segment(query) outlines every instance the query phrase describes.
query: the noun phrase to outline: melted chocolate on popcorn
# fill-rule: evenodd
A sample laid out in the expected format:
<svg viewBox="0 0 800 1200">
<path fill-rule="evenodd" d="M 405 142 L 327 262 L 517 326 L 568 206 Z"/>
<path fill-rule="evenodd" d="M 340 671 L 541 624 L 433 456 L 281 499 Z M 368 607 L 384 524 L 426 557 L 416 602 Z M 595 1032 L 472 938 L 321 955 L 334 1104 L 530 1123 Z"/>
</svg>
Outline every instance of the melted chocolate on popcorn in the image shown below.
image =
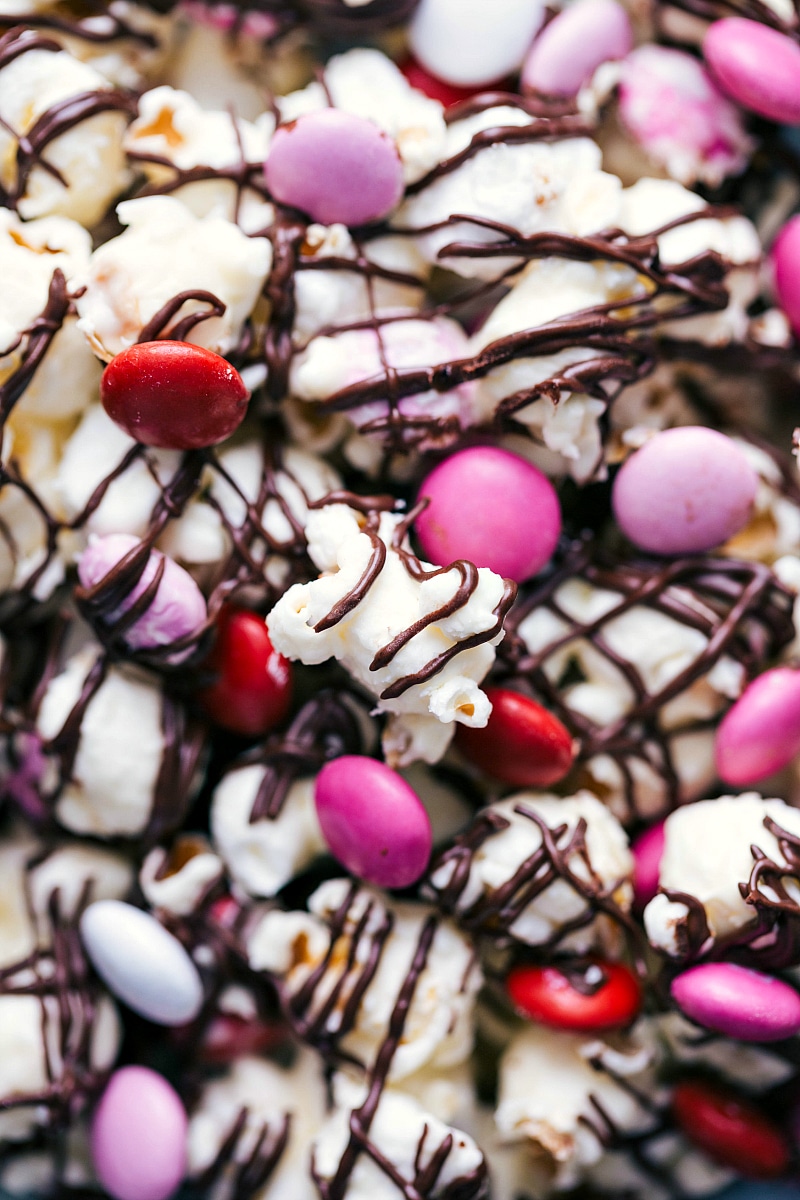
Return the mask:
<svg viewBox="0 0 800 1200">
<path fill-rule="evenodd" d="M 42 12 L 33 10 L 24 14 L 17 13 L 12 17 L 0 15 L 0 28 L 10 29 L 23 25 L 27 29 L 52 31 L 91 45 L 103 46 L 119 40 L 136 42 L 151 49 L 157 49 L 160 44 L 158 37 L 152 32 L 138 28 L 100 0 L 82 0 L 73 4 L 68 1 L 63 4 L 57 4 L 49 11 Z"/>
<path fill-rule="evenodd" d="M 793 638 L 792 597 L 767 567 L 757 563 L 704 556 L 667 561 L 614 559 L 586 541 L 573 546 L 561 567 L 524 597 L 506 620 L 506 636 L 498 651 L 510 679 L 539 696 L 579 741 L 577 763 L 591 772 L 591 760 L 600 754 L 611 758 L 621 774 L 627 819 L 656 816 L 652 807 L 642 814 L 638 807 L 637 766 L 656 779 L 664 794 L 659 811 L 671 810 L 683 797 L 683 784 L 674 759 L 673 738 L 713 728 L 726 704 L 720 696 L 719 710 L 706 719 L 687 719 L 667 728 L 660 717 L 665 705 L 704 677 L 724 655 L 740 665 L 749 680 Z M 641 604 L 703 634 L 707 644 L 667 685 L 652 693 L 647 690 L 635 662 L 612 648 L 604 634 L 609 622 Z M 569 706 L 564 689 L 579 679 L 581 645 L 588 644 L 632 690 L 631 709 L 602 727 Z M 619 600 L 595 620 L 580 621 L 559 605 L 558 589 L 571 578 L 619 595 Z M 566 627 L 537 652 L 528 651 L 519 626 L 535 609 L 549 612 Z M 553 656 L 568 654 L 573 643 L 575 678 L 550 679 L 546 669 Z M 602 797 L 604 786 L 590 778 L 589 787 Z"/>
<path fill-rule="evenodd" d="M 800 36 L 800 21 L 795 11 L 794 19 L 786 21 L 776 9 L 762 0 L 658 0 L 653 9 L 657 27 L 675 36 L 675 32 L 669 19 L 669 9 L 676 9 L 697 18 L 710 22 L 729 17 L 741 17 L 768 25 L 797 40 Z"/>
<path fill-rule="evenodd" d="M 296 7 L 312 24 L 324 33 L 341 36 L 354 36 L 379 32 L 408 20 L 420 0 L 372 0 L 364 6 L 350 6 L 343 0 L 296 0 Z"/>
</svg>

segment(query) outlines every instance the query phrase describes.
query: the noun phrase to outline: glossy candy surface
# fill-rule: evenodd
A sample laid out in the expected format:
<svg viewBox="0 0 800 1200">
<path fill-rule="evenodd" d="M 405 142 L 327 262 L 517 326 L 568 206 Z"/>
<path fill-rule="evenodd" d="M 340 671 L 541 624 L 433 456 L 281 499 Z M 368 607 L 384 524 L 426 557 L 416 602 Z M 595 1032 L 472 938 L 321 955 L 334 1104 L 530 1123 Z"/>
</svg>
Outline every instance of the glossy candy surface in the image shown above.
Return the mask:
<svg viewBox="0 0 800 1200">
<path fill-rule="evenodd" d="M 395 142 L 370 120 L 338 109 L 329 108 L 304 115 L 276 129 L 265 166 L 265 178 L 272 195 L 280 202 L 307 213 L 313 220 L 327 224 L 340 223 L 355 226 L 379 220 L 388 215 L 401 200 L 404 185 L 403 168 Z"/>
<path fill-rule="evenodd" d="M 671 982 L 671 994 L 678 1007 L 690 1018 L 706 1028 L 739 1040 L 761 1042 L 780 1040 L 794 1036 L 800 1031 L 800 995 L 784 981 L 735 964 L 721 962 L 701 964 L 681 973 Z"/>
<path fill-rule="evenodd" d="M 500 688 L 487 688 L 486 693 L 493 707 L 487 726 L 481 729 L 457 725 L 455 745 L 468 760 L 496 779 L 518 787 L 548 786 L 561 780 L 570 770 L 574 753 L 571 735 L 559 720 L 534 700 L 519 693 Z"/>
<path fill-rule="evenodd" d="M 341 757 L 325 765 L 316 779 L 315 798 L 317 813 L 324 837 L 334 856 L 350 871 L 359 878 L 382 887 L 396 888 L 407 887 L 418 880 L 428 865 L 432 842 L 430 819 L 417 794 L 403 779 L 383 763 L 363 756 L 351 755 Z"/>
<path fill-rule="evenodd" d="M 729 17 L 713 23 L 708 30 L 703 41 L 703 53 L 707 64 L 722 90 L 744 107 L 761 116 L 783 123 L 796 123 L 800 121 L 800 47 L 794 40 L 763 23 L 739 17 Z"/>
<path fill-rule="evenodd" d="M 101 900 L 89 905 L 81 916 L 80 929 L 82 941 L 92 964 L 111 992 L 141 1016 L 157 1024 L 169 1026 L 186 1024 L 198 1014 L 203 1000 L 203 987 L 197 968 L 182 944 L 148 913 L 120 900 Z"/>
<path fill-rule="evenodd" d="M 544 5 L 537 0 L 444 0 L 421 0 L 409 27 L 410 46 L 416 59 L 430 72 L 449 83 L 464 87 L 492 84 L 520 66 L 532 39 L 543 19 Z"/>
<path fill-rule="evenodd" d="M 753 1101 L 726 1087 L 697 1080 L 683 1080 L 674 1088 L 672 1109 L 676 1123 L 690 1141 L 708 1153 L 717 1162 L 738 1171 L 748 1179 L 776 1179 L 785 1172 L 789 1164 L 790 1154 L 786 1139 L 778 1127 L 762 1113 Z"/>
<path fill-rule="evenodd" d="M 204 348 L 190 343 L 164 340 L 133 345 L 116 356 L 106 368 L 101 379 L 101 399 L 108 416 L 134 439 L 146 445 L 173 450 L 199 449 L 217 444 L 232 434 L 246 416 L 249 393 L 238 371 L 222 357 Z"/>
<path fill-rule="evenodd" d="M 245 736 L 256 736 L 267 732 L 282 721 L 288 711 L 291 699 L 291 668 L 288 660 L 272 646 L 264 619 L 254 612 L 229 606 L 223 609 L 219 619 L 217 637 L 207 665 L 216 676 L 215 681 L 198 695 L 205 712 L 217 725 Z"/>
<path fill-rule="evenodd" d="M 665 839 L 664 822 L 662 821 L 643 832 L 632 844 L 631 849 L 634 859 L 634 902 L 637 909 L 642 910 L 658 892 L 660 865 L 664 850 Z"/>
<path fill-rule="evenodd" d="M 752 681 L 723 719 L 716 733 L 715 756 L 718 775 L 727 783 L 736 786 L 754 783 L 789 765 L 800 752 L 800 672 L 787 667 L 779 667 L 764 673 Z"/>
<path fill-rule="evenodd" d="M 175 1192 L 184 1178 L 186 1163 L 187 1118 L 181 1100 L 167 1081 L 153 1070 L 139 1066 L 126 1066 L 113 1074 L 95 1110 L 91 1128 L 91 1150 L 93 1163 L 100 1183 L 113 1200 L 165 1200 Z"/>
<path fill-rule="evenodd" d="M 659 555 L 676 555 L 698 553 L 718 547 L 747 523 L 758 485 L 758 477 L 741 450 L 730 438 L 712 429 L 696 426 L 688 426 L 659 432 L 625 462 L 614 481 L 612 503 L 617 521 L 625 535 L 640 549 Z"/>
<path fill-rule="evenodd" d="M 398 65 L 411 86 L 433 99 L 437 100 L 446 107 L 460 103 L 481 92 L 482 87 L 460 87 L 446 82 L 431 73 L 412 57 L 408 57 Z M 497 86 L 502 87 L 505 81 L 501 81 Z"/>
<path fill-rule="evenodd" d="M 524 63 L 521 75 L 522 89 L 554 96 L 572 96 L 591 78 L 597 68 L 604 62 L 623 58 L 631 48 L 633 39 L 630 20 L 624 8 L 614 0 L 579 0 L 560 11 L 535 40 Z"/>
<path fill-rule="evenodd" d="M 771 258 L 775 290 L 781 307 L 785 313 L 795 334 L 800 334 L 800 213 L 788 220 L 779 233 L 772 247 Z"/>
<path fill-rule="evenodd" d="M 554 966 L 520 966 L 513 969 L 506 978 L 506 990 L 513 1005 L 525 1017 L 557 1029 L 575 1031 L 600 1031 L 626 1027 L 635 1019 L 641 1008 L 641 986 L 635 974 L 623 964 L 602 962 L 596 959 L 578 972 L 568 973 Z"/>
<path fill-rule="evenodd" d="M 415 528 L 424 556 L 437 565 L 445 565 L 458 559 L 465 559 L 480 567 L 487 567 L 504 577 L 521 582 L 535 574 L 549 561 L 556 547 L 561 529 L 561 512 L 557 495 L 551 482 L 534 466 L 515 454 L 493 447 L 475 447 L 453 454 L 433 470 L 421 484 L 418 495 L 429 499 L 429 504 L 416 520 Z"/>
</svg>

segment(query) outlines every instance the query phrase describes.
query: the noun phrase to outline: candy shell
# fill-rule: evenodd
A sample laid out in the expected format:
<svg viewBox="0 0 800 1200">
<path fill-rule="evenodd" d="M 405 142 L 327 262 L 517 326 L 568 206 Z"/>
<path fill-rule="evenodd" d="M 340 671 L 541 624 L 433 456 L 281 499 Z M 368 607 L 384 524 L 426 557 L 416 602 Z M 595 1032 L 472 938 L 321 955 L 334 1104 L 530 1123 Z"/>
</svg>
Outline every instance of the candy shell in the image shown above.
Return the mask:
<svg viewBox="0 0 800 1200">
<path fill-rule="evenodd" d="M 524 965 L 512 969 L 506 980 L 506 990 L 516 1009 L 527 1018 L 557 1029 L 581 1032 L 606 1030 L 626 1027 L 637 1017 L 642 1003 L 641 986 L 635 974 L 623 964 L 593 960 L 574 976 L 554 966 L 547 967 Z"/>
<path fill-rule="evenodd" d="M 751 683 L 723 719 L 716 732 L 715 745 L 716 768 L 721 779 L 734 786 L 746 785 L 757 782 L 788 765 L 800 752 L 800 671 L 782 667 L 765 672 Z"/>
<path fill-rule="evenodd" d="M 431 73 L 449 83 L 463 87 L 488 85 L 516 70 L 522 63 L 531 41 L 543 20 L 544 6 L 539 0 L 461 0 L 421 0 L 409 26 L 410 47 L 415 57 Z"/>
<path fill-rule="evenodd" d="M 105 369 L 100 384 L 101 399 L 108 416 L 131 437 L 145 445 L 174 450 L 198 449 L 219 443 L 232 434 L 247 414 L 249 393 L 238 371 L 222 357 L 202 347 L 185 342 L 164 340 L 136 344 L 119 353 Z"/>
<path fill-rule="evenodd" d="M 157 1024 L 169 1026 L 185 1024 L 197 1016 L 203 1001 L 203 987 L 198 971 L 183 945 L 151 915 L 120 900 L 100 900 L 88 906 L 81 917 L 80 930 L 82 941 L 92 964 L 111 992 L 141 1016 Z"/>
<path fill-rule="evenodd" d="M 716 81 L 725 93 L 744 107 L 764 117 L 783 123 L 800 123 L 800 47 L 794 40 L 763 23 L 739 17 L 729 17 L 715 22 L 708 28 L 703 43 L 703 56 Z"/>
<path fill-rule="evenodd" d="M 380 220 L 389 214 L 400 201 L 404 188 L 403 166 L 394 141 L 370 120 L 338 109 L 329 108 L 306 114 L 276 130 L 265 165 L 266 184 L 277 201 L 307 213 L 313 220 L 326 224 L 341 223 L 354 226 Z"/>
<path fill-rule="evenodd" d="M 724 1085 L 707 1083 L 700 1080 L 683 1080 L 674 1088 L 672 1108 L 674 1119 L 689 1141 L 703 1150 L 720 1165 L 731 1168 L 750 1179 L 774 1179 L 785 1173 L 790 1163 L 790 1147 L 781 1131 L 752 1101 Z"/>
<path fill-rule="evenodd" d="M 634 859 L 634 905 L 640 912 L 658 892 L 659 884 L 660 865 L 664 850 L 665 838 L 664 822 L 662 821 L 645 831 L 632 843 L 631 848 Z"/>
<path fill-rule="evenodd" d="M 561 512 L 557 495 L 550 481 L 534 466 L 519 456 L 495 447 L 479 446 L 460 451 L 447 458 L 430 473 L 419 488 L 419 498 L 428 497 L 429 504 L 416 520 L 415 529 L 424 556 L 437 565 L 446 565 L 458 559 L 465 559 L 480 567 L 487 567 L 503 577 L 521 582 L 534 575 L 546 565 L 555 550 L 561 530 Z"/>
<path fill-rule="evenodd" d="M 432 74 L 413 58 L 409 56 L 399 64 L 400 69 L 410 85 L 430 98 L 437 100 L 447 108 L 463 102 L 469 99 L 480 92 L 483 88 L 467 87 L 460 87 L 449 84 Z"/>
<path fill-rule="evenodd" d="M 465 758 L 485 772 L 502 782 L 518 787 L 545 787 L 560 781 L 570 770 L 574 755 L 573 740 L 569 732 L 558 719 L 535 700 L 508 689 L 486 688 L 486 694 L 492 705 L 489 721 L 484 728 L 473 728 L 458 724 L 454 743 Z"/>
<path fill-rule="evenodd" d="M 186 1167 L 187 1117 L 179 1096 L 161 1075 L 142 1066 L 126 1066 L 113 1074 L 96 1108 L 91 1125 L 91 1154 L 98 1180 L 107 1193 L 116 1200 L 167 1200 L 182 1183 Z"/>
<path fill-rule="evenodd" d="M 288 712 L 291 700 L 292 677 L 290 662 L 272 646 L 264 619 L 254 612 L 226 605 L 220 613 L 216 640 L 206 666 L 214 675 L 213 683 L 199 693 L 199 700 L 205 712 L 216 725 L 242 735 L 254 737 L 266 733 L 282 721 Z"/>
<path fill-rule="evenodd" d="M 315 791 L 316 809 L 323 835 L 333 855 L 353 874 L 366 882 L 389 888 L 408 887 L 419 879 L 428 865 L 432 843 L 430 819 L 418 796 L 408 784 L 384 763 L 362 756 L 351 755 L 340 757 L 325 765 L 317 776 Z"/>
<path fill-rule="evenodd" d="M 623 58 L 631 49 L 633 42 L 630 20 L 624 8 L 614 0 L 578 0 L 559 12 L 536 39 L 528 54 L 522 70 L 521 81 L 524 90 L 555 96 L 573 96 L 604 62 Z"/>
<path fill-rule="evenodd" d="M 704 1027 L 738 1040 L 758 1042 L 776 1041 L 795 1036 L 800 1030 L 800 995 L 784 981 L 744 967 L 729 963 L 706 963 L 688 969 L 674 979 L 671 985 L 671 994 L 678 1007 L 691 1019 Z"/>
<path fill-rule="evenodd" d="M 771 258 L 775 290 L 781 307 L 785 313 L 795 334 L 800 336 L 800 213 L 790 219 L 781 229 L 772 247 Z"/>
<path fill-rule="evenodd" d="M 614 481 L 612 500 L 615 517 L 624 534 L 640 549 L 661 555 L 677 555 L 703 552 L 719 546 L 743 527 L 750 517 L 758 483 L 758 476 L 739 447 L 722 433 L 703 427 L 690 426 L 666 430 L 654 436 L 625 462 Z"/>
</svg>

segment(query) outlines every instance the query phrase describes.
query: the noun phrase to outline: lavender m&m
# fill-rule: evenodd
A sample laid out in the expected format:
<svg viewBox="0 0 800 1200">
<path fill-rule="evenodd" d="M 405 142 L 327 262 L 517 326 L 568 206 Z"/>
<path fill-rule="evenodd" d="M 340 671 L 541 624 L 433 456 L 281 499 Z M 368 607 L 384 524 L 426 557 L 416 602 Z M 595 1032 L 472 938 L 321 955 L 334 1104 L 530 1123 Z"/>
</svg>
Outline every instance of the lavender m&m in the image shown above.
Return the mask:
<svg viewBox="0 0 800 1200">
<path fill-rule="evenodd" d="M 631 849 L 634 859 L 634 904 L 637 910 L 641 911 L 657 893 L 659 886 L 660 866 L 664 851 L 665 839 L 664 820 L 643 832 L 632 844 Z"/>
<path fill-rule="evenodd" d="M 206 603 L 201 591 L 190 575 L 169 557 L 153 549 L 138 581 L 116 608 L 104 615 L 111 625 L 120 619 L 150 588 L 158 572 L 162 571 L 156 592 L 144 612 L 123 632 L 124 640 L 132 649 L 145 649 L 172 643 L 195 633 L 204 623 L 207 617 Z M 136 537 L 124 534 L 114 534 L 91 538 L 78 563 L 78 574 L 82 587 L 88 591 L 96 587 L 111 572 L 115 571 L 122 560 L 143 544 Z"/>
<path fill-rule="evenodd" d="M 800 995 L 784 981 L 744 967 L 729 963 L 705 963 L 691 968 L 676 977 L 671 984 L 671 995 L 678 1007 L 691 1019 L 705 1028 L 739 1040 L 761 1042 L 782 1040 L 800 1033 Z"/>
<path fill-rule="evenodd" d="M 409 27 L 409 41 L 414 57 L 432 74 L 448 83 L 465 87 L 491 85 L 521 66 L 532 39 L 542 23 L 544 12 L 543 0 L 420 0 Z"/>
<path fill-rule="evenodd" d="M 800 336 L 800 214 L 792 217 L 781 229 L 772 247 L 771 257 L 774 285 L 778 300 L 790 323 L 795 335 Z"/>
<path fill-rule="evenodd" d="M 164 1078 L 152 1070 L 139 1066 L 127 1066 L 113 1074 L 96 1108 L 91 1127 L 91 1154 L 99 1182 L 114 1200 L 167 1200 L 182 1183 L 186 1170 L 187 1117 L 180 1098 Z"/>
<path fill-rule="evenodd" d="M 630 19 L 622 5 L 613 0 L 578 0 L 558 14 L 537 37 L 524 63 L 521 76 L 523 90 L 558 96 L 572 96 L 590 79 L 598 67 L 607 61 L 621 59 L 630 51 L 633 41 Z"/>
<path fill-rule="evenodd" d="M 703 41 L 704 58 L 718 84 L 724 92 L 744 107 L 764 117 L 783 123 L 796 123 L 800 121 L 800 46 L 786 35 L 760 22 L 738 17 L 730 17 L 717 21 L 710 26 Z"/>
<path fill-rule="evenodd" d="M 332 853 L 352 874 L 369 883 L 388 888 L 408 887 L 418 880 L 428 865 L 432 843 L 430 819 L 418 796 L 403 779 L 383 763 L 366 757 L 352 755 L 338 758 L 324 766 L 317 777 L 315 789 L 316 809 L 323 835 Z"/>
<path fill-rule="evenodd" d="M 800 752 L 800 671 L 782 667 L 767 671 L 754 680 L 724 717 L 717 731 L 715 742 L 716 771 L 724 782 L 736 786 L 752 784 L 787 766 Z"/>
<path fill-rule="evenodd" d="M 197 1016 L 203 1003 L 203 987 L 197 968 L 183 945 L 150 914 L 122 901 L 102 900 L 89 905 L 81 916 L 80 927 L 81 940 L 92 964 L 111 992 L 141 1016 L 157 1024 L 171 1026 L 186 1024 Z"/>
<path fill-rule="evenodd" d="M 750 517 L 758 485 L 758 476 L 739 447 L 728 437 L 712 429 L 690 426 L 667 430 L 654 436 L 623 465 L 614 482 L 612 500 L 615 517 L 624 534 L 640 549 L 659 555 L 678 555 L 704 552 L 720 545 L 742 528 Z"/>
<path fill-rule="evenodd" d="M 487 567 L 504 577 L 521 582 L 535 574 L 548 562 L 556 547 L 561 529 L 561 513 L 558 497 L 550 481 L 534 466 L 521 457 L 496 447 L 482 446 L 467 449 L 451 455 L 428 475 L 419 489 L 419 498 L 427 497 L 430 503 L 415 521 L 415 530 L 425 558 L 437 565 L 446 565 L 458 559 L 465 559 L 480 567 Z"/>
<path fill-rule="evenodd" d="M 389 214 L 401 200 L 404 188 L 403 166 L 395 142 L 370 120 L 335 108 L 329 108 L 303 115 L 294 121 L 278 127 L 274 135 L 264 169 L 267 186 L 276 200 L 307 213 L 313 220 L 326 224 L 341 223 L 354 226 L 380 220 Z"/>
</svg>

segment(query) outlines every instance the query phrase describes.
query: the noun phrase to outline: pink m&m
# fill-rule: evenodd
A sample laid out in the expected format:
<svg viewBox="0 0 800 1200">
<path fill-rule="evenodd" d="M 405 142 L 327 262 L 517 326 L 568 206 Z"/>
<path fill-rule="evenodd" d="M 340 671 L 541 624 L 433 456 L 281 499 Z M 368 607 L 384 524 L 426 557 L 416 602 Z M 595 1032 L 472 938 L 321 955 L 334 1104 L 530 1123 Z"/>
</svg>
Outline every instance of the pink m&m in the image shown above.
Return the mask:
<svg viewBox="0 0 800 1200">
<path fill-rule="evenodd" d="M 94 1113 L 91 1129 L 91 1154 L 99 1182 L 114 1200 L 166 1200 L 177 1190 L 184 1178 L 186 1162 L 187 1118 L 180 1098 L 166 1080 L 156 1072 L 140 1066 L 129 1066 L 116 1071 L 111 1078 Z"/>
<path fill-rule="evenodd" d="M 407 783 L 384 763 L 362 756 L 351 755 L 338 758 L 324 766 L 317 777 L 315 789 L 316 809 L 323 835 L 333 855 L 358 878 L 381 887 L 400 888 L 409 886 L 420 878 L 428 864 L 432 843 L 430 819 L 419 797 Z"/>
<path fill-rule="evenodd" d="M 558 14 L 537 37 L 524 63 L 521 76 L 523 90 L 558 96 L 572 96 L 591 78 L 597 68 L 605 62 L 623 58 L 631 49 L 633 42 L 630 20 L 624 8 L 614 0 L 578 0 Z"/>
<path fill-rule="evenodd" d="M 727 1036 L 745 1041 L 761 1042 L 782 1040 L 800 1033 L 800 995 L 784 981 L 738 965 L 729 963 L 706 963 L 691 968 L 676 977 L 671 984 L 671 995 L 678 1007 L 691 1019 L 704 1027 Z"/>
<path fill-rule="evenodd" d="M 742 106 L 762 116 L 778 122 L 793 123 L 800 121 L 800 46 L 786 35 L 760 22 L 738 17 L 729 17 L 710 25 L 703 42 L 703 52 L 706 62 L 720 87 Z"/>
<path fill-rule="evenodd" d="M 388 215 L 400 201 L 404 188 L 403 166 L 394 141 L 370 120 L 335 108 L 330 108 L 306 114 L 276 130 L 264 168 L 267 185 L 276 200 L 306 213 L 314 220 L 326 224 L 341 223 L 352 226 L 379 220 Z"/>
<path fill-rule="evenodd" d="M 664 851 L 665 839 L 664 822 L 662 821 L 643 832 L 632 844 L 631 849 L 634 859 L 634 903 L 637 910 L 641 911 L 658 892 L 659 886 L 660 866 Z"/>
<path fill-rule="evenodd" d="M 715 754 L 717 773 L 726 783 L 737 786 L 755 783 L 788 765 L 800 752 L 800 671 L 782 667 L 765 672 L 751 683 L 723 719 L 716 733 Z"/>
<path fill-rule="evenodd" d="M 758 485 L 758 476 L 736 444 L 722 433 L 704 427 L 690 426 L 667 430 L 656 435 L 626 461 L 615 479 L 612 495 L 614 514 L 623 533 L 640 549 L 659 555 L 677 555 L 703 552 L 719 546 L 744 526 L 749 519 Z"/>
<path fill-rule="evenodd" d="M 561 531 L 561 512 L 557 495 L 550 481 L 534 466 L 518 456 L 496 447 L 482 446 L 464 450 L 452 455 L 433 470 L 419 488 L 419 498 L 427 497 L 430 503 L 417 519 L 414 527 L 424 555 L 433 564 L 444 565 L 464 558 L 479 567 L 487 567 L 504 577 L 520 582 L 535 574 L 548 562 L 554 551 Z"/>
<path fill-rule="evenodd" d="M 771 258 L 775 290 L 782 309 L 785 313 L 795 334 L 800 336 L 800 214 L 792 217 L 781 229 L 772 247 Z"/>
</svg>

